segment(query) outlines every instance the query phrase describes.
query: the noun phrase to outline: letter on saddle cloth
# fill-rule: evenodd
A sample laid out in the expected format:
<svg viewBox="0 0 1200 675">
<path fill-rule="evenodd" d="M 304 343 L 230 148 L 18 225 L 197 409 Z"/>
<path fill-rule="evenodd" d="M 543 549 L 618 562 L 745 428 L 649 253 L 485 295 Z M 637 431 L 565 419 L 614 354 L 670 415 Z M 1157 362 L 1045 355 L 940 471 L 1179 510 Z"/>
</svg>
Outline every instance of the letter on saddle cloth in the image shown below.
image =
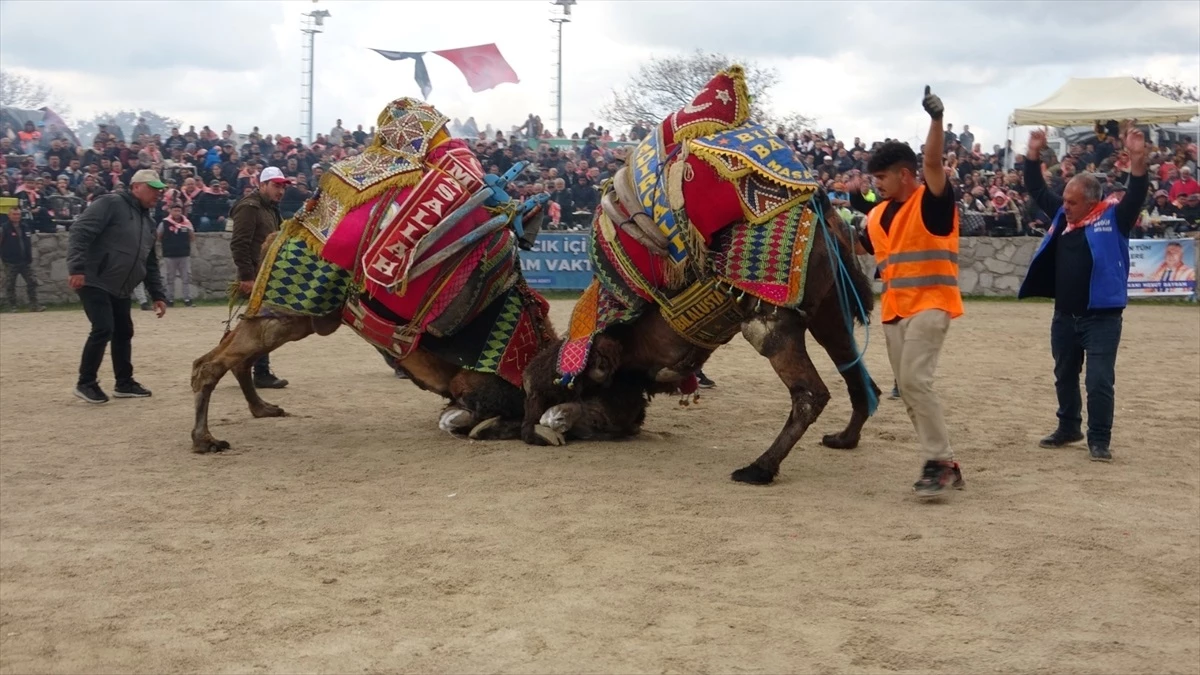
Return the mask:
<svg viewBox="0 0 1200 675">
<path fill-rule="evenodd" d="M 395 218 L 385 224 L 363 255 L 362 262 L 366 278 L 375 284 L 404 294 L 409 270 L 414 262 L 413 253 L 422 238 L 456 208 L 466 202 L 470 196 L 462 186 L 448 174 L 437 170 L 432 170 L 426 173 L 401 205 Z"/>
</svg>

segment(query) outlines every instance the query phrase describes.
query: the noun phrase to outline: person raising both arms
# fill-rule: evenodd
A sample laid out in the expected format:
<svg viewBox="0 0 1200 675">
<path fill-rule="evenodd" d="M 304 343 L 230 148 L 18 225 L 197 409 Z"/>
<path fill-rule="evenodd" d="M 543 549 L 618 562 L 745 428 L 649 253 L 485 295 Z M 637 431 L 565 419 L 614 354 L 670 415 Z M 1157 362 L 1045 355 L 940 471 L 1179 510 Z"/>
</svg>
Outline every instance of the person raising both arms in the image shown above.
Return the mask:
<svg viewBox="0 0 1200 675">
<path fill-rule="evenodd" d="M 1114 406 L 1115 364 L 1121 335 L 1123 309 L 1126 305 L 1129 268 L 1129 238 L 1148 192 L 1146 140 L 1143 133 L 1131 124 L 1123 142 L 1130 159 L 1130 177 L 1127 191 L 1119 201 L 1103 199 L 1102 185 L 1092 174 L 1078 174 L 1066 184 L 1061 199 L 1046 187 L 1038 155 L 1046 145 L 1046 131 L 1034 131 L 1030 137 L 1025 167 L 1025 184 L 1039 208 L 1054 218 L 1032 259 L 1017 296 L 1054 298 L 1054 312 L 1051 324 L 1050 345 L 1054 363 L 1058 424 L 1055 431 L 1040 441 L 1041 448 L 1058 448 L 1084 439 L 1079 376 L 1086 362 L 1086 379 L 1088 423 L 1087 442 L 1092 461 L 1112 461 L 1110 446 Z"/>
</svg>

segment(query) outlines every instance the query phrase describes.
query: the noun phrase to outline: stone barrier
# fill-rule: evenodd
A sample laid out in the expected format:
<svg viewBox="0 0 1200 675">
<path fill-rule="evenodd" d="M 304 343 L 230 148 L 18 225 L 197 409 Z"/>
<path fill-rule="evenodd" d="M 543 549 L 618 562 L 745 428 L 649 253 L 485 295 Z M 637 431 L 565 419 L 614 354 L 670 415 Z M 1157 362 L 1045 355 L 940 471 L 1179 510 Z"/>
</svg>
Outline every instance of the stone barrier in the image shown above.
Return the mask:
<svg viewBox="0 0 1200 675">
<path fill-rule="evenodd" d="M 985 237 L 963 237 L 960 241 L 960 287 L 965 296 L 1015 296 L 1040 239 L 1032 237 L 993 238 Z M 236 277 L 229 249 L 230 233 L 198 233 L 192 256 L 191 271 L 192 298 L 196 300 L 225 300 L 229 283 Z M 67 287 L 66 253 L 68 233 L 34 234 L 34 267 L 40 283 L 39 293 L 42 303 L 78 302 L 77 295 Z M 869 256 L 860 256 L 863 267 L 871 276 L 874 272 L 874 259 Z M 18 301 L 24 302 L 23 282 L 18 281 Z M 1200 247 L 1198 247 L 1197 263 L 1200 263 Z M 183 297 L 177 290 L 176 297 Z M 880 290 L 876 280 L 876 292 Z"/>
</svg>

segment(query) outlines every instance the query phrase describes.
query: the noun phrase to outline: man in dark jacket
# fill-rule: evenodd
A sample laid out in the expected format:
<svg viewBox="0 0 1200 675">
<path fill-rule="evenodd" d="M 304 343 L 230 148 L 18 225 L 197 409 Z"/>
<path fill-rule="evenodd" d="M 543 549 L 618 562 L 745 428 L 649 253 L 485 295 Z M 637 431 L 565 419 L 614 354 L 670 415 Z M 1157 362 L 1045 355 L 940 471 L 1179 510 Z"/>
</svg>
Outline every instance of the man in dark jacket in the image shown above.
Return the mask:
<svg viewBox="0 0 1200 675">
<path fill-rule="evenodd" d="M 0 234 L 0 259 L 3 263 L 4 273 L 6 281 L 6 302 L 14 312 L 18 307 L 16 296 L 16 284 L 18 276 L 24 279 L 31 310 L 39 313 L 46 309 L 38 303 L 37 296 L 38 281 L 32 267 L 32 243 L 31 230 L 22 220 L 22 213 L 20 207 L 14 206 L 9 209 Z"/>
<path fill-rule="evenodd" d="M 1120 201 L 1103 199 L 1101 183 L 1088 173 L 1075 176 L 1066 185 L 1061 199 L 1047 188 L 1037 159 L 1027 160 L 1024 170 L 1026 188 L 1041 209 L 1052 216 L 1052 223 L 1031 262 L 1017 297 L 1046 296 L 1055 300 L 1050 339 L 1058 403 L 1058 428 L 1039 443 L 1042 447 L 1057 448 L 1083 439 L 1079 375 L 1086 361 L 1086 379 L 1088 423 L 1087 440 L 1092 461 L 1111 461 L 1110 442 L 1114 408 L 1115 365 L 1121 334 L 1123 309 L 1126 305 L 1129 268 L 1129 238 L 1148 191 L 1146 144 L 1143 133 L 1133 126 L 1126 136 L 1125 146 L 1129 154 L 1131 175 L 1127 192 Z M 1046 144 L 1045 131 L 1036 131 L 1030 136 L 1028 156 L 1037 158 Z"/>
<path fill-rule="evenodd" d="M 230 248 L 237 271 L 240 292 L 249 298 L 259 269 L 262 263 L 262 249 L 268 235 L 279 230 L 282 220 L 278 206 L 289 182 L 278 167 L 267 167 L 260 174 L 258 188 L 237 202 L 230 213 L 230 219 L 233 223 Z M 269 355 L 265 355 L 254 363 L 254 385 L 260 388 L 285 388 L 288 381 L 277 377 L 270 372 Z"/>
<path fill-rule="evenodd" d="M 132 175 L 130 191 L 100 197 L 84 210 L 70 228 L 67 260 L 69 286 L 78 292 L 92 327 L 83 351 L 75 395 L 88 403 L 101 404 L 109 400 L 98 384 L 97 373 L 109 342 L 116 381 L 115 396 L 119 398 L 148 398 L 152 393 L 134 380 L 131 353 L 133 326 L 130 310 L 132 290 L 143 281 L 153 301 L 157 316 L 161 318 L 166 312 L 165 294 L 155 253 L 156 228 L 151 211 L 165 187 L 154 170 L 141 170 Z"/>
</svg>

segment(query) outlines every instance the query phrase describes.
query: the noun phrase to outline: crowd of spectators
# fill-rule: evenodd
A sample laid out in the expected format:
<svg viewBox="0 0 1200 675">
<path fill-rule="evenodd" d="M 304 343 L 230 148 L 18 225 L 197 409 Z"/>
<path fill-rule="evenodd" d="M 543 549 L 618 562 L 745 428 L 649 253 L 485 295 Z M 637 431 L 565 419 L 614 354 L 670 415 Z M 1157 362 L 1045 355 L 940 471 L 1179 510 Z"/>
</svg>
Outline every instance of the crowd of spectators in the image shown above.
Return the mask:
<svg viewBox="0 0 1200 675">
<path fill-rule="evenodd" d="M 207 126 L 156 134 L 142 120 L 128 132 L 113 125 L 103 125 L 87 147 L 77 147 L 67 133 L 57 129 L 41 130 L 30 122 L 20 129 L 4 128 L 0 134 L 1 196 L 16 196 L 27 228 L 49 233 L 66 227 L 95 196 L 127 189 L 132 174 L 143 167 L 158 170 L 167 184 L 157 215 L 162 220 L 178 204 L 196 232 L 225 231 L 231 205 L 255 188 L 259 173 L 267 166 L 277 167 L 292 181 L 279 207 L 285 218 L 293 214 L 316 189 L 322 174 L 331 163 L 355 154 L 372 141 L 375 128 L 347 130 L 341 122 L 310 144 L 283 134 L 262 134 L 257 126 L 242 136 L 228 124 L 220 133 Z M 450 123 L 450 134 L 468 141 L 487 172 L 502 173 L 522 159 L 533 164 L 515 185 L 522 197 L 545 192 L 551 196 L 551 229 L 585 229 L 598 202 L 598 188 L 622 166 L 633 143 L 645 137 L 651 125 L 641 123 L 622 133 L 591 124 L 569 137 L 560 130 L 552 135 L 532 113 L 523 123 L 508 130 L 479 129 L 474 118 Z M 948 123 L 943 154 L 960 208 L 963 235 L 1038 235 L 1054 215 L 1042 213 L 1029 198 L 1021 177 L 1024 158 L 1008 144 L 984 151 L 966 124 L 958 131 Z M 1151 148 L 1151 194 L 1134 236 L 1154 236 L 1200 230 L 1200 185 L 1196 181 L 1196 146 L 1189 137 L 1172 146 L 1164 142 Z M 792 146 L 841 208 L 850 203 L 845 186 L 864 173 L 872 151 L 882 143 L 838 139 L 832 131 L 777 128 L 777 135 Z M 1086 171 L 1099 175 L 1109 192 L 1119 191 L 1128 177 L 1128 164 L 1115 123 L 1097 125 L 1093 139 L 1072 145 L 1061 158 L 1048 149 L 1041 158 L 1048 185 L 1059 193 L 1073 174 Z"/>
</svg>

